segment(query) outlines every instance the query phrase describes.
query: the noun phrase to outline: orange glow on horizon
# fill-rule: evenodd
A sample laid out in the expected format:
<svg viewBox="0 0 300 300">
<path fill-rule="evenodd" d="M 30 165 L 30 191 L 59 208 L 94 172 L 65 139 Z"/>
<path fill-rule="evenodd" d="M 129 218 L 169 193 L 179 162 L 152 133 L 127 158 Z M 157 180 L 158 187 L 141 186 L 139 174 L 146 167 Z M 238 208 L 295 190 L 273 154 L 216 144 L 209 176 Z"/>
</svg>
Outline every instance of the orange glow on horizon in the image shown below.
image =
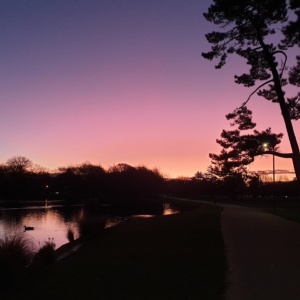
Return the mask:
<svg viewBox="0 0 300 300">
<path fill-rule="evenodd" d="M 1 98 L 1 142 L 0 163 L 4 163 L 13 156 L 25 156 L 37 164 L 51 170 L 70 165 L 77 165 L 89 161 L 106 169 L 115 164 L 126 163 L 133 166 L 144 165 L 152 169 L 157 168 L 168 177 L 191 177 L 198 171 L 205 172 L 210 163 L 209 153 L 219 153 L 220 149 L 215 142 L 222 130 L 230 127 L 225 115 L 241 105 L 253 90 L 234 83 L 234 75 L 243 73 L 247 63 L 233 56 L 221 70 L 214 69 L 214 63 L 201 58 L 201 52 L 209 51 L 210 47 L 205 38 L 205 34 L 217 29 L 201 16 L 207 10 L 211 1 L 183 1 L 165 0 L 163 6 L 160 0 L 137 1 L 138 5 L 126 6 L 123 0 L 105 1 L 65 1 L 28 1 L 27 5 L 17 2 L 5 1 L 2 5 L 1 54 L 0 84 Z M 253 118 L 261 131 L 271 126 L 274 132 L 284 132 L 284 139 L 280 148 L 282 152 L 289 152 L 289 145 L 279 106 L 254 95 L 249 103 L 249 109 L 253 110 Z M 273 165 L 267 160 L 259 158 L 249 167 L 253 170 L 269 170 Z M 290 160 L 276 159 L 276 169 L 293 170 Z M 293 64 L 297 51 L 290 54 L 288 64 Z M 287 87 L 287 94 L 295 94 L 299 89 Z M 294 123 L 296 136 L 300 137 L 300 127 Z"/>
</svg>

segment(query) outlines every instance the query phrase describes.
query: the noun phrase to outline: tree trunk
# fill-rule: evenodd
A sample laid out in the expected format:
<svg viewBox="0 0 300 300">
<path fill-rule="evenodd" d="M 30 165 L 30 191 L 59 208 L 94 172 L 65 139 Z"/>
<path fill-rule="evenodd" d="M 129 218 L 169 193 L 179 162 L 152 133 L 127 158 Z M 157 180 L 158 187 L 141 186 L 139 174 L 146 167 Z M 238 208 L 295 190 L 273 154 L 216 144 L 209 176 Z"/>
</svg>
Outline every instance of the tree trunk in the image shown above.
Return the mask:
<svg viewBox="0 0 300 300">
<path fill-rule="evenodd" d="M 281 87 L 280 77 L 277 70 L 272 53 L 271 54 L 268 47 L 261 39 L 261 45 L 265 54 L 266 58 L 268 61 L 273 77 L 275 89 L 278 97 L 278 101 L 281 109 L 281 111 L 285 124 L 291 147 L 292 151 L 292 159 L 295 172 L 298 184 L 298 188 L 300 193 L 300 154 L 299 147 L 297 141 L 292 123 L 288 109 L 285 100 L 284 93 Z"/>
<path fill-rule="evenodd" d="M 260 33 L 260 30 L 255 23 L 250 19 L 251 22 L 257 33 L 258 41 L 263 50 L 263 52 L 271 70 L 273 78 L 276 93 L 278 97 L 278 101 L 281 109 L 281 111 L 285 124 L 292 151 L 292 159 L 295 173 L 298 185 L 298 194 L 300 197 L 300 153 L 299 148 L 295 134 L 290 116 L 285 100 L 284 93 L 281 87 L 281 82 L 279 74 L 277 70 L 274 57 L 270 50 L 269 46 L 265 44 L 264 40 Z"/>
</svg>

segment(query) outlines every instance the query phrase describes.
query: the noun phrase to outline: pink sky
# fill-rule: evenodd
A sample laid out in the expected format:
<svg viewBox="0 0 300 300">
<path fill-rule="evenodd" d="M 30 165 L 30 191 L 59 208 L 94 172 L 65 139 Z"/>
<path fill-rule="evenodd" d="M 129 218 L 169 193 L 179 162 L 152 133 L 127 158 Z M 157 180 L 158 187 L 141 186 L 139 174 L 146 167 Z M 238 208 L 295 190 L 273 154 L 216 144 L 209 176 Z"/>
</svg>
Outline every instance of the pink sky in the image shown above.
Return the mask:
<svg viewBox="0 0 300 300">
<path fill-rule="evenodd" d="M 210 163 L 209 152 L 219 152 L 219 148 L 215 141 L 224 128 L 230 128 L 225 115 L 243 103 L 252 90 L 234 84 L 233 74 L 241 74 L 246 65 L 232 57 L 223 70 L 214 70 L 214 64 L 201 58 L 201 52 L 210 50 L 203 34 L 216 29 L 206 22 L 202 15 L 213 1 L 185 0 L 146 1 L 140 0 L 89 0 L 17 1 L 3 0 L 0 4 L 0 31 L 2 43 L 0 50 L 1 67 L 0 72 L 0 117 L 1 121 L 0 136 L 0 162 L 4 163 L 9 158 L 16 155 L 26 156 L 35 163 L 52 170 L 58 167 L 82 163 L 88 161 L 94 164 L 101 164 L 105 169 L 116 163 L 127 163 L 133 165 L 145 165 L 150 168 L 157 168 L 164 174 L 171 177 L 182 176 L 192 176 L 198 171 L 205 171 Z M 259 130 L 271 126 L 274 132 L 285 133 L 281 151 L 290 151 L 283 122 L 278 107 L 256 96 L 249 103 Z M 254 170 L 272 168 L 272 161 L 268 158 L 260 158 L 250 168 Z M 276 158 L 276 168 L 289 170 L 293 167 L 289 160 Z M 296 123 L 295 128 L 299 137 L 300 126 Z"/>
</svg>

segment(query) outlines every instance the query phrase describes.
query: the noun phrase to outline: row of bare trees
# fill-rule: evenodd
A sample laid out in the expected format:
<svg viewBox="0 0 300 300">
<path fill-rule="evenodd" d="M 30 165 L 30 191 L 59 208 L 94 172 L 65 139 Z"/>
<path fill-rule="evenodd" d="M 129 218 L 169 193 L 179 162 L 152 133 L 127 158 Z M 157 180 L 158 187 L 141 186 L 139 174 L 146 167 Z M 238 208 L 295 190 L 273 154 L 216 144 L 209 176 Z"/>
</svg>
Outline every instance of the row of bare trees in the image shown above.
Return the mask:
<svg viewBox="0 0 300 300">
<path fill-rule="evenodd" d="M 273 181 L 262 181 L 260 177 L 256 174 L 253 174 L 246 177 L 241 173 L 233 173 L 222 178 L 211 173 L 207 172 L 207 173 L 198 172 L 191 178 L 180 178 L 168 180 L 168 195 L 173 196 L 198 199 L 207 200 L 213 200 L 218 201 L 223 199 L 225 201 L 237 201 L 241 199 L 245 199 L 259 203 L 267 199 L 277 198 L 287 202 L 293 201 L 297 196 L 298 192 L 296 181 L 278 181 L 274 183 Z"/>
<path fill-rule="evenodd" d="M 106 170 L 100 166 L 87 163 L 76 166 L 60 167 L 56 173 L 47 172 L 44 168 L 36 167 L 27 157 L 17 156 L 10 159 L 4 164 L 0 165 L 0 199 L 5 200 L 33 200 L 56 199 L 64 200 L 68 202 L 93 202 L 97 203 L 111 201 L 111 199 L 137 199 L 154 198 L 163 192 L 164 184 L 164 180 L 158 170 L 151 170 L 143 166 L 134 167 L 127 164 L 118 164 Z"/>
<path fill-rule="evenodd" d="M 128 208 L 148 204 L 153 204 L 159 195 L 166 194 L 170 196 L 181 196 L 202 199 L 206 196 L 211 197 L 228 196 L 234 198 L 243 195 L 256 197 L 267 196 L 297 196 L 296 181 L 291 182 L 263 183 L 259 177 L 254 174 L 246 176 L 242 173 L 233 173 L 222 178 L 211 172 L 206 173 L 198 172 L 191 178 L 164 179 L 157 170 L 151 170 L 143 166 L 134 167 L 127 164 L 118 164 L 106 170 L 100 166 L 86 163 L 75 166 L 62 167 L 55 173 L 50 173 L 41 168 L 33 168 L 32 162 L 24 157 L 13 157 L 0 166 L 0 200 L 34 200 L 63 200 L 67 203 L 106 204 L 120 208 L 124 211 Z"/>
</svg>

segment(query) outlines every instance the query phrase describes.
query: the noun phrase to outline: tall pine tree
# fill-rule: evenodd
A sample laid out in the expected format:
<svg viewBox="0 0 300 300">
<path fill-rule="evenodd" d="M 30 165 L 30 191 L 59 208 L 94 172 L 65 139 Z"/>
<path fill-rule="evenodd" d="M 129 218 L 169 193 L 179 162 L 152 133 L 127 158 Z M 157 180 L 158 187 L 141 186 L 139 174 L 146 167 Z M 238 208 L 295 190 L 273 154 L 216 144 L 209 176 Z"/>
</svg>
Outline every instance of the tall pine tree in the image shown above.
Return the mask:
<svg viewBox="0 0 300 300">
<path fill-rule="evenodd" d="M 296 14 L 297 20 L 288 21 L 288 7 L 285 0 L 214 0 L 214 3 L 209 7 L 208 12 L 203 15 L 206 19 L 219 27 L 221 31 L 216 31 L 206 34 L 207 41 L 212 44 L 211 51 L 202 54 L 203 57 L 209 60 L 218 59 L 217 68 L 222 68 L 226 63 L 227 56 L 231 54 L 236 54 L 244 58 L 250 67 L 248 72 L 240 75 L 235 75 L 235 83 L 242 84 L 246 87 L 256 87 L 247 100 L 242 104 L 241 108 L 245 107 L 252 95 L 257 92 L 262 97 L 279 105 L 286 128 L 292 151 L 292 153 L 285 156 L 286 157 L 292 158 L 297 179 L 300 186 L 300 155 L 299 148 L 293 126 L 292 121 L 300 118 L 299 94 L 292 98 L 286 98 L 283 88 L 288 83 L 300 86 L 299 74 L 300 66 L 300 56 L 296 66 L 292 67 L 288 75 L 288 79 L 283 77 L 286 66 L 287 55 L 285 50 L 290 47 L 300 46 L 300 35 L 299 31 L 300 7 L 299 0 L 291 0 L 290 7 Z M 276 44 L 270 43 L 269 37 L 278 33 L 284 35 L 284 39 Z M 267 152 L 282 157 L 285 155 L 275 151 L 276 142 L 272 148 Z M 279 140 L 282 136 L 275 135 Z M 273 135 L 270 130 L 269 134 Z"/>
</svg>

